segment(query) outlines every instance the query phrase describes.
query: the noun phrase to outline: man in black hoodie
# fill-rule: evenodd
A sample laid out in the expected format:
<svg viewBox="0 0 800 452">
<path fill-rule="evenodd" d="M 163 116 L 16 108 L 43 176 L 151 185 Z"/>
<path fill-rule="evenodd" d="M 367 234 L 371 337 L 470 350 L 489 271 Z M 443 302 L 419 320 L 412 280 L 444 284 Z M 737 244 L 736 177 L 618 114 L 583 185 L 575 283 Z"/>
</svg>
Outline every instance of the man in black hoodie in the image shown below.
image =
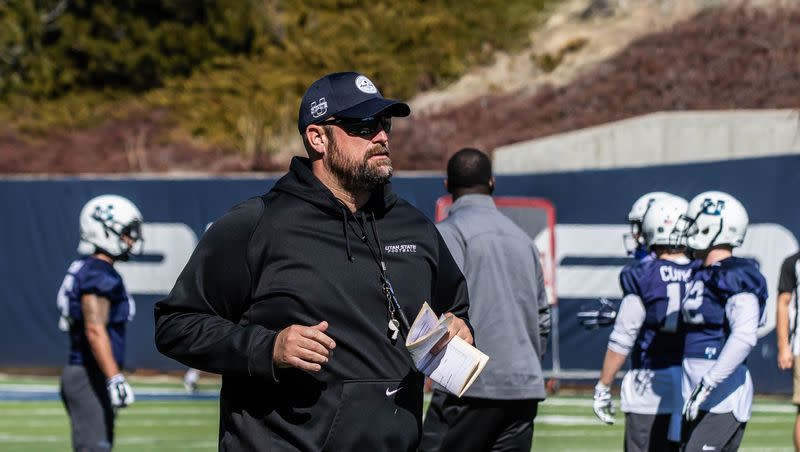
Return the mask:
<svg viewBox="0 0 800 452">
<path fill-rule="evenodd" d="M 466 282 L 434 225 L 415 208 L 392 193 L 389 181 L 392 171 L 388 144 L 392 117 L 409 115 L 407 104 L 382 97 L 368 77 L 352 72 L 330 74 L 312 84 L 301 101 L 298 125 L 309 158 L 294 157 L 288 173 L 266 194 L 241 203 L 213 224 L 204 235 L 168 297 L 155 305 L 156 345 L 161 352 L 191 367 L 224 375 L 220 399 L 220 450 L 325 450 L 416 451 L 421 435 L 423 375 L 417 371 L 403 343 L 408 324 L 427 300 L 436 312 L 456 316 L 439 349 L 456 334 L 471 343 Z"/>
</svg>

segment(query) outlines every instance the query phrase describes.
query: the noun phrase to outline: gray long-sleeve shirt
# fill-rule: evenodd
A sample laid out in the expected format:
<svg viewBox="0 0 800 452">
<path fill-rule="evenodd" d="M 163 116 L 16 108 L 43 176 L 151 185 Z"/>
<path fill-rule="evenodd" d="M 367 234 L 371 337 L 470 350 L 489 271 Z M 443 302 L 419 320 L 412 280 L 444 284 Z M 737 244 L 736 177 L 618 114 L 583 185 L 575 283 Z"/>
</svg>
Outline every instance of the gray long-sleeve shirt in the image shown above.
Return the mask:
<svg viewBox="0 0 800 452">
<path fill-rule="evenodd" d="M 450 208 L 449 216 L 437 226 L 456 262 L 466 277 L 470 299 L 469 317 L 474 328 L 476 344 L 490 358 L 482 373 L 465 396 L 494 399 L 544 399 L 546 395 L 541 363 L 550 329 L 550 312 L 538 250 L 529 236 L 496 208 L 492 197 L 487 195 L 466 195 L 458 198 Z"/>
</svg>

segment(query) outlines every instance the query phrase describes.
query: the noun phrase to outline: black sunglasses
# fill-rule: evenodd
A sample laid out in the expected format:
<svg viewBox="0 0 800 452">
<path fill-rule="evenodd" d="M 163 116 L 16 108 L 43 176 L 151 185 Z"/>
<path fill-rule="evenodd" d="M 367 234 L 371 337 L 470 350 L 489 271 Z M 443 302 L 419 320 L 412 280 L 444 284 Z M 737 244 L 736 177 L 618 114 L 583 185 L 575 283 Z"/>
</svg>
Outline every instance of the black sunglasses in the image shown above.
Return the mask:
<svg viewBox="0 0 800 452">
<path fill-rule="evenodd" d="M 318 123 L 318 125 L 336 125 L 343 129 L 348 135 L 355 136 L 370 137 L 376 135 L 382 128 L 388 135 L 391 130 L 391 116 L 379 116 L 377 117 L 369 117 L 361 119 L 339 118 L 331 119 Z"/>
</svg>

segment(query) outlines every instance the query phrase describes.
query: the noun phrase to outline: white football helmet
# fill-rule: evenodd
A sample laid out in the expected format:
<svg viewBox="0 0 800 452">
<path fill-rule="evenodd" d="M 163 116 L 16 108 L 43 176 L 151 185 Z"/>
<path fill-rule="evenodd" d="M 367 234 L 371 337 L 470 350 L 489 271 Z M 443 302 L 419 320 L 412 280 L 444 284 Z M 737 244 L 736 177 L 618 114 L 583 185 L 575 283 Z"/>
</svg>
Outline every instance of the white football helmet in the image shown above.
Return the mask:
<svg viewBox="0 0 800 452">
<path fill-rule="evenodd" d="M 660 245 L 676 247 L 686 245 L 680 241 L 673 240 L 678 234 L 676 227 L 682 215 L 685 215 L 689 203 L 683 198 L 676 196 L 671 196 L 664 198 L 660 198 L 653 201 L 642 219 L 642 237 L 644 244 L 648 249 L 655 245 Z"/>
<path fill-rule="evenodd" d="M 624 245 L 628 254 L 633 254 L 637 248 L 643 247 L 645 244 L 642 238 L 642 220 L 650 206 L 655 200 L 668 198 L 675 196 L 666 192 L 657 191 L 647 193 L 641 196 L 634 202 L 628 215 L 627 220 L 632 231 L 623 235 Z"/>
<path fill-rule="evenodd" d="M 678 227 L 688 246 L 695 250 L 705 250 L 716 245 L 729 245 L 733 247 L 741 246 L 744 240 L 749 221 L 748 214 L 742 204 L 734 197 L 726 193 L 718 191 L 708 191 L 695 196 L 689 203 L 686 214 L 681 217 L 681 221 Z"/>
<path fill-rule="evenodd" d="M 141 235 L 142 216 L 139 210 L 132 202 L 125 198 L 117 195 L 102 195 L 89 200 L 82 209 L 80 215 L 80 225 L 81 239 L 93 245 L 98 249 L 116 258 L 124 258 L 131 252 L 137 252 L 136 248 L 140 249 L 143 239 Z M 134 242 L 131 247 L 121 238 L 128 235 Z"/>
</svg>

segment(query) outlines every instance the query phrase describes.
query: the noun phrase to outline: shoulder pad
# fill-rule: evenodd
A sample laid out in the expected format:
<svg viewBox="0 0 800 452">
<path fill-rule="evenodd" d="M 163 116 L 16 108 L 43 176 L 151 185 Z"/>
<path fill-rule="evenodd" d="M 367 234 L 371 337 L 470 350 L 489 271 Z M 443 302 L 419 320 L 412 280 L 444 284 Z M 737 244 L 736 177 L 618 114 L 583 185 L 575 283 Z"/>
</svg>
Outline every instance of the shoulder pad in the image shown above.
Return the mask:
<svg viewBox="0 0 800 452">
<path fill-rule="evenodd" d="M 716 290 L 727 298 L 739 293 L 752 293 L 762 302 L 766 300 L 768 292 L 766 281 L 763 275 L 760 273 L 757 262 L 751 259 L 737 258 L 723 260 L 715 270 L 714 276 L 710 282 L 714 285 Z"/>
<path fill-rule="evenodd" d="M 118 274 L 110 271 L 106 268 L 96 265 L 89 264 L 82 270 L 76 276 L 81 293 L 92 293 L 105 296 L 110 295 L 117 285 L 121 283 L 121 279 Z"/>
<path fill-rule="evenodd" d="M 623 268 L 620 273 L 619 280 L 623 295 L 627 295 L 631 293 L 639 295 L 640 291 L 640 280 L 645 268 L 653 261 L 652 260 L 644 262 L 639 261 L 628 265 Z"/>
</svg>

